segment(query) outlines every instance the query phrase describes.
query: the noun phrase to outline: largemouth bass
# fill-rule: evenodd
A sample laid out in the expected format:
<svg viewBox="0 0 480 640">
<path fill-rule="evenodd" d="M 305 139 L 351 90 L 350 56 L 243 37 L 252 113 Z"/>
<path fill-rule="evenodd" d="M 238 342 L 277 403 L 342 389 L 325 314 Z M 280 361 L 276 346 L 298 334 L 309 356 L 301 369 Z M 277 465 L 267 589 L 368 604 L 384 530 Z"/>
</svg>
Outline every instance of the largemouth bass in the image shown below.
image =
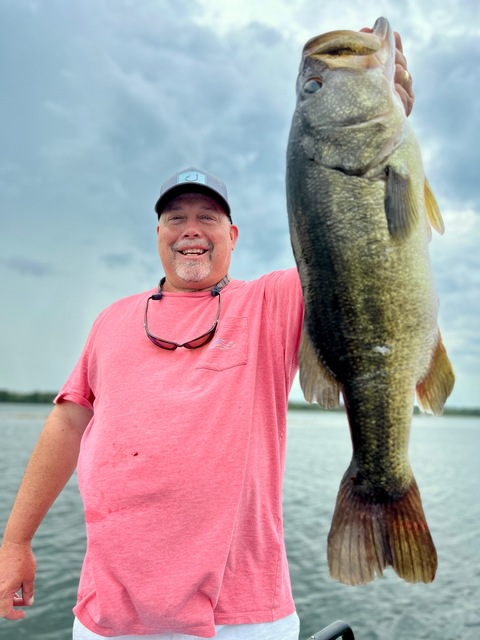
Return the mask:
<svg viewBox="0 0 480 640">
<path fill-rule="evenodd" d="M 421 409 L 439 416 L 454 385 L 454 375 L 437 326 L 438 304 L 428 253 L 432 227 L 443 234 L 442 218 L 423 171 L 420 150 L 394 85 L 395 45 L 393 32 L 386 18 L 377 19 L 372 33 L 337 31 L 314 38 L 304 46 L 297 85 L 297 103 L 292 122 L 287 153 L 287 203 L 292 244 L 302 284 L 305 306 L 304 328 L 300 353 L 300 381 L 306 399 L 327 408 L 338 406 L 341 393 L 348 417 L 353 451 L 352 460 L 342 480 L 328 538 L 328 562 L 332 578 L 351 585 L 369 583 L 390 564 L 401 578 L 413 582 L 431 582 L 436 574 L 437 556 L 407 453 L 415 395 Z"/>
</svg>

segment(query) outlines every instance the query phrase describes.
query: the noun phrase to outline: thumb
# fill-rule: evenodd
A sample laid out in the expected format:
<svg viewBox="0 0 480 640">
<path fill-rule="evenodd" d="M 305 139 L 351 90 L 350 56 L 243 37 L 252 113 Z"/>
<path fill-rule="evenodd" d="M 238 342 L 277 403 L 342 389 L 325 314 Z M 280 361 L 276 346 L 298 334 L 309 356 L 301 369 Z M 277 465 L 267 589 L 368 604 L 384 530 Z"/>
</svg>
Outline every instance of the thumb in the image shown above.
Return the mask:
<svg viewBox="0 0 480 640">
<path fill-rule="evenodd" d="M 23 602 L 25 606 L 29 606 L 33 605 L 34 599 L 34 579 L 30 579 L 24 581 L 22 585 L 22 596 Z"/>
</svg>

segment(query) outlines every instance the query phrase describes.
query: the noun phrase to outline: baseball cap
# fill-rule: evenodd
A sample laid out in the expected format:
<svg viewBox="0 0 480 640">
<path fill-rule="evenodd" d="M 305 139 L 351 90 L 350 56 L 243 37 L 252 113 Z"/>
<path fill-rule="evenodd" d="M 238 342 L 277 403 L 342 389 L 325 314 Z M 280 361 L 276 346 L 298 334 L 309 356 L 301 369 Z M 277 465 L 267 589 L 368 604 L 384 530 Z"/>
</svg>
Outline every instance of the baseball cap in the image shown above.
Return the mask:
<svg viewBox="0 0 480 640">
<path fill-rule="evenodd" d="M 167 203 L 173 198 L 183 193 L 192 192 L 201 193 L 209 196 L 216 200 L 225 211 L 231 222 L 231 213 L 227 193 L 226 185 L 218 178 L 211 174 L 193 167 L 191 167 L 178 172 L 164 182 L 161 186 L 159 198 L 155 205 L 155 212 L 160 216 Z"/>
</svg>

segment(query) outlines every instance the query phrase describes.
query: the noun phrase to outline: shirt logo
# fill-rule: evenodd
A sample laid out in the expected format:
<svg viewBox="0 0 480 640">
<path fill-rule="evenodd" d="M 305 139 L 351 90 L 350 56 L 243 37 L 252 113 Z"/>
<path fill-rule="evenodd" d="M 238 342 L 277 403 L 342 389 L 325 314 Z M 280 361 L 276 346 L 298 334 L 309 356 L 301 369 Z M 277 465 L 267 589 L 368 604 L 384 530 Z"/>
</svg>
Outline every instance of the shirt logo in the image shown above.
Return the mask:
<svg viewBox="0 0 480 640">
<path fill-rule="evenodd" d="M 213 341 L 211 348 L 215 349 L 224 350 L 228 350 L 233 348 L 237 345 L 235 341 L 228 341 L 222 338 L 218 338 Z"/>
</svg>

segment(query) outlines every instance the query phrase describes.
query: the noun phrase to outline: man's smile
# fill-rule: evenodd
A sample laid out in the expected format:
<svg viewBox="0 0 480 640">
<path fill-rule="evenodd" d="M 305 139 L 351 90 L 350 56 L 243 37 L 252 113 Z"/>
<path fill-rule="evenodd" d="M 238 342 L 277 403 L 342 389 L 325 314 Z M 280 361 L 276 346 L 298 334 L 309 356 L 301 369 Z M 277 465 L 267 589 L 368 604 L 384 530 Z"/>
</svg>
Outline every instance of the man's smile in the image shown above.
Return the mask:
<svg viewBox="0 0 480 640">
<path fill-rule="evenodd" d="M 204 254 L 208 251 L 207 249 L 203 249 L 197 248 L 199 249 L 191 248 L 187 248 L 189 249 L 178 250 L 178 252 L 185 256 L 200 255 Z"/>
</svg>

